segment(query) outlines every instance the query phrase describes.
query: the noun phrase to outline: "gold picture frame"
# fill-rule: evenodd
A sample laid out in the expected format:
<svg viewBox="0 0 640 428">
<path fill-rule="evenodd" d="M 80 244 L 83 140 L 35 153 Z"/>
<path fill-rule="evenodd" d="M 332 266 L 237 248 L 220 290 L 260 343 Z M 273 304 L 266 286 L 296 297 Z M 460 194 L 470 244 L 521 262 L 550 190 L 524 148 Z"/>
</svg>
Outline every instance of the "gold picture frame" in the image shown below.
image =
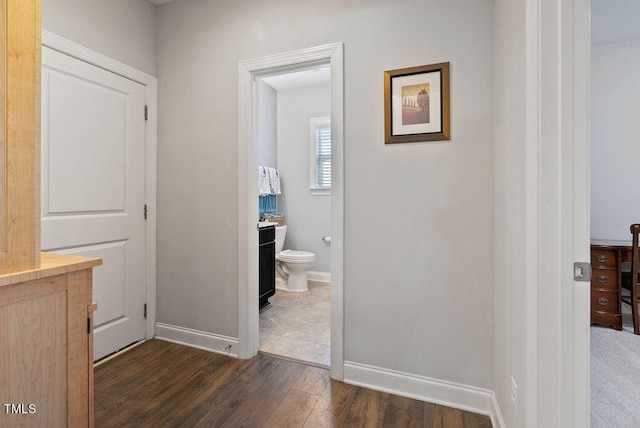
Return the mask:
<svg viewBox="0 0 640 428">
<path fill-rule="evenodd" d="M 449 62 L 387 71 L 384 72 L 385 133 L 385 144 L 450 140 L 450 83 Z"/>
</svg>

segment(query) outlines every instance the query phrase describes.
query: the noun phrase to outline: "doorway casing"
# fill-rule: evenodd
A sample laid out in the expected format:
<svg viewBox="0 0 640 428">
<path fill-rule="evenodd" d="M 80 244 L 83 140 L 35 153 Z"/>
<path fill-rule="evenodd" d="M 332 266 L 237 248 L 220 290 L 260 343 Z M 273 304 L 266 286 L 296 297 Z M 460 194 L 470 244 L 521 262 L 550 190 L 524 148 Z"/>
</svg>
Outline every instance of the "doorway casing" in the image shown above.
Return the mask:
<svg viewBox="0 0 640 428">
<path fill-rule="evenodd" d="M 590 290 L 589 283 L 574 280 L 573 263 L 577 261 L 589 261 L 589 62 L 590 54 L 589 35 L 590 7 L 589 0 L 525 0 L 527 21 L 526 37 L 527 151 L 526 169 L 528 222 L 525 255 L 526 260 L 527 302 L 525 345 L 528 351 L 526 400 L 524 411 L 527 427 L 547 426 L 580 427 L 589 426 L 590 411 L 589 374 L 589 324 Z"/>
<path fill-rule="evenodd" d="M 331 248 L 330 260 L 331 284 L 331 378 L 343 380 L 344 362 L 344 306 L 343 295 L 344 261 L 344 114 L 343 42 L 326 45 L 239 62 L 238 125 L 238 291 L 239 307 L 238 354 L 240 358 L 251 358 L 257 354 L 259 346 L 258 279 L 258 232 L 257 224 L 258 202 L 257 193 L 258 142 L 256 78 L 303 69 L 319 64 L 331 64 L 331 133 L 332 137 Z"/>
</svg>

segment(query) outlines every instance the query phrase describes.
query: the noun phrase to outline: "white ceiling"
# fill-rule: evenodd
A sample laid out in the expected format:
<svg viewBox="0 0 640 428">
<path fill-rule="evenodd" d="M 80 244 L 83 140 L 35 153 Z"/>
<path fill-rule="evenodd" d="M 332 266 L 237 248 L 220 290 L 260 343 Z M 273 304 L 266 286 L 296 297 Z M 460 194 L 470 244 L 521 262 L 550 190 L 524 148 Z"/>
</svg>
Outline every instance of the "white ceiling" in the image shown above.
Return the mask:
<svg viewBox="0 0 640 428">
<path fill-rule="evenodd" d="M 156 5 L 160 5 L 168 3 L 174 0 L 148 0 L 152 3 Z"/>
<path fill-rule="evenodd" d="M 640 37 L 640 0 L 591 0 L 591 43 L 593 44 L 635 39 Z"/>
<path fill-rule="evenodd" d="M 330 82 L 330 65 L 322 65 L 307 70 L 294 72 L 266 77 L 261 79 L 277 90 L 290 89 L 294 88 L 318 85 Z"/>
</svg>

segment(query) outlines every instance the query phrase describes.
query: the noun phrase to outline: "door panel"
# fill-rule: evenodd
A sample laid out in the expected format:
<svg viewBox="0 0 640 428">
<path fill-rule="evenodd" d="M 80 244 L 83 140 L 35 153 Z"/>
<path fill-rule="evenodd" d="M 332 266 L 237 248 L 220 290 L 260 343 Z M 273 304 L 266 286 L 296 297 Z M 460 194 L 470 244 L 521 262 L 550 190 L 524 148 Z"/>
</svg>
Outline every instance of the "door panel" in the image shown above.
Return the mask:
<svg viewBox="0 0 640 428">
<path fill-rule="evenodd" d="M 145 337 L 145 324 L 143 313 L 145 294 L 144 160 L 145 138 L 144 106 L 145 100 L 145 86 L 43 46 L 42 60 L 42 250 L 103 258 L 103 266 L 94 270 L 93 299 L 99 305 L 95 315 L 94 357 L 98 359 Z"/>
<path fill-rule="evenodd" d="M 50 102 L 56 103 L 56 108 L 49 108 L 48 135 L 48 162 L 56 167 L 48 171 L 48 214 L 55 214 L 72 212 L 125 211 L 125 165 L 128 139 L 126 135 L 128 94 L 116 88 L 103 86 L 103 76 L 95 76 L 100 82 L 83 81 L 73 76 L 49 69 L 47 75 Z M 100 110 L 87 110 L 87 106 L 97 106 Z"/>
</svg>

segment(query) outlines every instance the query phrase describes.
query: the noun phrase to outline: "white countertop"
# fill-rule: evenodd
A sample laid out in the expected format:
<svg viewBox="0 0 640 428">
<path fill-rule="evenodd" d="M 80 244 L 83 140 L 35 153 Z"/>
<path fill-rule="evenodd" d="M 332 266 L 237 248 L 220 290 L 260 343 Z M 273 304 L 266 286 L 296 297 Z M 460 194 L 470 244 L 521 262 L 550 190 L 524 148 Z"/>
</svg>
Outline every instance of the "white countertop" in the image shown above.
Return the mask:
<svg viewBox="0 0 640 428">
<path fill-rule="evenodd" d="M 262 222 L 258 222 L 258 227 L 261 228 L 271 226 L 275 226 L 279 223 L 275 222 L 264 221 Z"/>
</svg>

